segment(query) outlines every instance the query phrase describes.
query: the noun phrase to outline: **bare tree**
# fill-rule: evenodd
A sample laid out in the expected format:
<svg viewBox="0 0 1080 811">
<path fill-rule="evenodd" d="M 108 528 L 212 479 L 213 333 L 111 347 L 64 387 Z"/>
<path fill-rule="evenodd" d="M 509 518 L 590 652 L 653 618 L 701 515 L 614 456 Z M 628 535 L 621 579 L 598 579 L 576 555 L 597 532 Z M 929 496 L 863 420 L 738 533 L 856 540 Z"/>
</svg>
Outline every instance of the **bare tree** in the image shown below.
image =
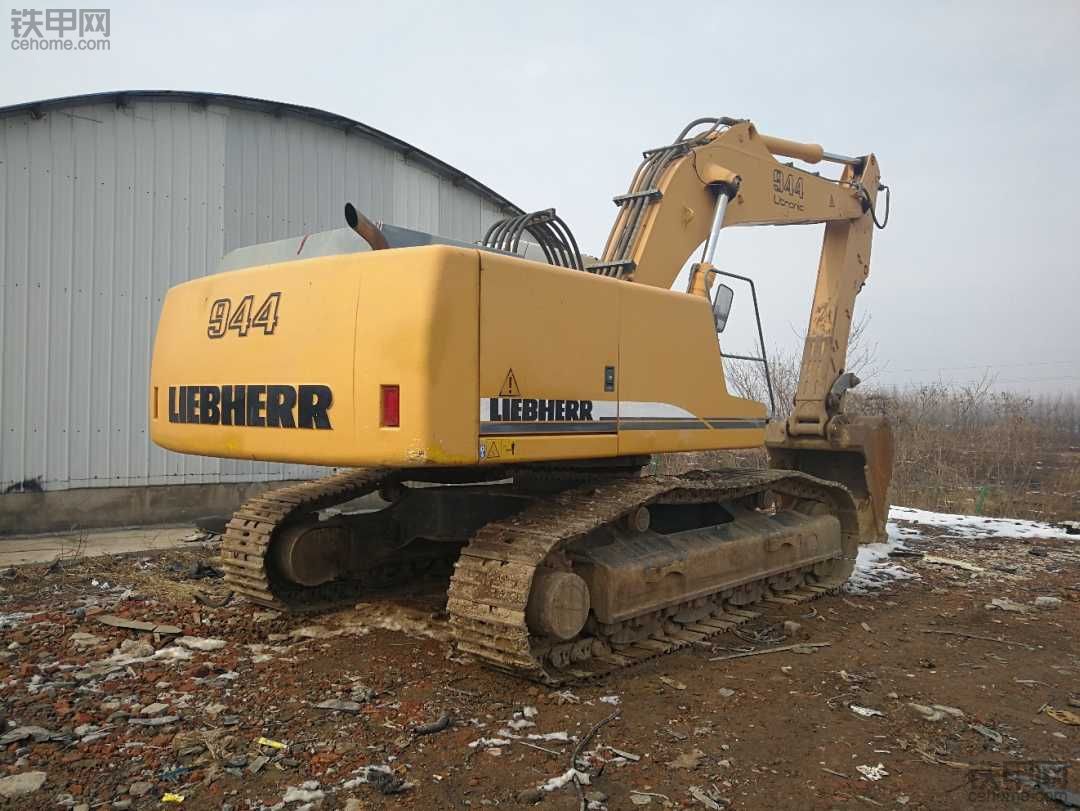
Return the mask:
<svg viewBox="0 0 1080 811">
<path fill-rule="evenodd" d="M 801 355 L 796 351 L 775 347 L 767 352 L 769 379 L 772 384 L 775 406 L 774 418 L 783 419 L 789 415 L 793 407 L 801 368 Z M 870 315 L 866 312 L 853 323 L 847 352 L 848 364 L 846 371 L 854 372 L 864 381 L 876 376 L 879 368 L 877 344 L 869 341 Z M 759 362 L 727 359 L 725 363 L 726 380 L 730 391 L 740 397 L 768 403 L 768 388 L 764 364 Z M 799 340 L 806 340 L 804 333 Z"/>
</svg>

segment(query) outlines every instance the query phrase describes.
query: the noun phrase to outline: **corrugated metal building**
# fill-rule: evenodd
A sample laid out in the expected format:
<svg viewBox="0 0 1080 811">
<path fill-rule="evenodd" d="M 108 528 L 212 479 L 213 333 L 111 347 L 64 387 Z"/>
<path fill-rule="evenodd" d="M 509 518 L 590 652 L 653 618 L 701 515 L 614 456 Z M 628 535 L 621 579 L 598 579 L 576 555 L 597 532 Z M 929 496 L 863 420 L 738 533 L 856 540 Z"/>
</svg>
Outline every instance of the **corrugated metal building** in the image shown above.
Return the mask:
<svg viewBox="0 0 1080 811">
<path fill-rule="evenodd" d="M 342 204 L 348 200 L 375 219 L 473 242 L 492 222 L 518 210 L 492 190 L 417 148 L 355 121 L 310 108 L 218 94 L 142 91 L 88 95 L 0 109 L 0 493 L 35 490 L 253 481 L 310 476 L 303 467 L 209 459 L 172 454 L 150 444 L 147 427 L 146 386 L 154 330 L 164 294 L 171 285 L 216 271 L 223 255 L 234 248 L 342 226 Z"/>
</svg>

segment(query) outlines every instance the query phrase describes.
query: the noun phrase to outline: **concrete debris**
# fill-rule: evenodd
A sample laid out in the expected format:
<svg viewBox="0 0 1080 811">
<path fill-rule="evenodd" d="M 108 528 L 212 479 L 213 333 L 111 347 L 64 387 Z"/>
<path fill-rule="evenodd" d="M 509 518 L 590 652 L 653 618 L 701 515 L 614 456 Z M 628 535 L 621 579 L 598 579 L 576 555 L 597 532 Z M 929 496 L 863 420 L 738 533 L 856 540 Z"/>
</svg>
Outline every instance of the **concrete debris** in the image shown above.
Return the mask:
<svg viewBox="0 0 1080 811">
<path fill-rule="evenodd" d="M 206 652 L 220 650 L 226 646 L 225 640 L 196 637 L 182 636 L 176 640 L 176 644 L 192 650 L 202 651 Z"/>
<path fill-rule="evenodd" d="M 927 721 L 939 721 L 943 719 L 947 716 L 959 717 L 963 717 L 964 713 L 957 708 L 944 705 L 936 704 L 929 706 L 917 703 L 909 702 L 908 706 Z"/>
<path fill-rule="evenodd" d="M 532 741 L 555 742 L 569 742 L 571 739 L 567 732 L 560 731 L 540 734 L 528 734 L 526 739 Z"/>
<path fill-rule="evenodd" d="M 653 798 L 664 801 L 665 805 L 670 807 L 674 805 L 671 800 L 667 795 L 658 792 L 654 792 L 639 790 L 631 790 L 631 802 L 636 805 L 645 805 L 650 803 Z"/>
<path fill-rule="evenodd" d="M 67 736 L 38 726 L 21 726 L 10 730 L 0 737 L 0 746 L 28 740 L 38 743 L 54 740 L 66 740 Z"/>
<path fill-rule="evenodd" d="M 690 786 L 689 791 L 690 795 L 707 809 L 711 811 L 721 811 L 732 803 L 730 800 L 721 796 L 719 792 L 714 788 L 707 789 L 697 786 Z"/>
<path fill-rule="evenodd" d="M 979 724 L 968 725 L 974 731 L 994 742 L 995 744 L 1000 745 L 1002 744 L 1004 739 L 1001 733 L 987 726 Z"/>
<path fill-rule="evenodd" d="M 69 639 L 77 648 L 84 648 L 95 647 L 105 642 L 102 638 L 89 633 L 81 632 L 76 632 L 69 635 Z"/>
<path fill-rule="evenodd" d="M 1041 609 L 1056 609 L 1061 606 L 1062 601 L 1060 598 L 1052 596 L 1039 596 L 1034 601 L 1034 607 Z"/>
<path fill-rule="evenodd" d="M 932 705 L 935 710 L 942 712 L 953 717 L 960 718 L 964 717 L 964 712 L 958 708 L 940 704 Z"/>
<path fill-rule="evenodd" d="M 539 787 L 541 791 L 550 793 L 564 787 L 573 781 L 581 785 L 591 785 L 591 779 L 589 774 L 574 768 L 570 768 L 565 772 L 548 780 Z"/>
<path fill-rule="evenodd" d="M 991 602 L 985 605 L 985 609 L 999 609 L 1007 612 L 1020 613 L 1025 613 L 1029 610 L 1027 606 L 1013 601 L 1007 598 L 993 598 Z"/>
<path fill-rule="evenodd" d="M 175 723 L 180 720 L 179 716 L 173 715 L 161 716 L 150 718 L 129 718 L 127 723 L 131 725 L 153 727 L 162 726 Z"/>
<path fill-rule="evenodd" d="M 849 704 L 849 709 L 856 714 L 865 717 L 885 717 L 885 713 L 879 710 L 854 704 Z"/>
<path fill-rule="evenodd" d="M 143 707 L 140 711 L 141 715 L 150 717 L 161 715 L 164 711 L 168 709 L 168 705 L 163 703 L 156 702 Z"/>
<path fill-rule="evenodd" d="M 46 772 L 40 771 L 32 771 L 0 778 L 0 797 L 7 799 L 19 798 L 38 791 L 45 783 L 47 776 Z"/>
<path fill-rule="evenodd" d="M 118 653 L 133 659 L 136 659 L 153 656 L 154 652 L 154 647 L 149 643 L 141 640 L 131 639 L 123 641 L 118 649 Z"/>
<path fill-rule="evenodd" d="M 348 701 L 336 699 L 327 699 L 315 705 L 319 709 L 344 712 L 355 714 L 361 710 L 361 704 L 353 701 Z"/>
<path fill-rule="evenodd" d="M 883 763 L 879 762 L 876 766 L 860 765 L 856 766 L 856 770 L 863 775 L 863 779 L 870 781 L 879 781 L 884 777 L 889 775 L 889 772 L 885 770 Z"/>
<path fill-rule="evenodd" d="M 153 658 L 158 659 L 177 661 L 182 661 L 191 659 L 193 655 L 191 651 L 181 647 L 175 646 L 158 649 L 155 653 Z"/>
<path fill-rule="evenodd" d="M 468 747 L 472 749 L 482 750 L 492 748 L 504 747 L 512 744 L 512 740 L 505 738 L 480 738 L 469 743 Z"/>
<path fill-rule="evenodd" d="M 607 696 L 601 696 L 598 700 L 603 703 L 615 706 L 619 705 L 621 698 L 617 695 L 611 695 Z"/>
<path fill-rule="evenodd" d="M 153 790 L 154 784 L 147 781 L 140 781 L 131 784 L 128 790 L 128 794 L 134 797 L 141 797 Z"/>
<path fill-rule="evenodd" d="M 299 787 L 289 787 L 281 801 L 286 804 L 298 802 L 308 803 L 321 800 L 326 796 L 324 791 L 320 789 L 318 781 L 306 781 Z"/>
<path fill-rule="evenodd" d="M 414 784 L 397 775 L 389 766 L 382 764 L 363 767 L 359 776 L 347 781 L 342 785 L 343 789 L 352 789 L 364 784 L 372 785 L 384 795 L 393 795 L 402 793 L 412 788 Z"/>
<path fill-rule="evenodd" d="M 370 702 L 377 697 L 377 691 L 372 688 L 362 684 L 355 684 L 350 690 L 350 695 L 353 700 L 362 703 Z"/>
</svg>

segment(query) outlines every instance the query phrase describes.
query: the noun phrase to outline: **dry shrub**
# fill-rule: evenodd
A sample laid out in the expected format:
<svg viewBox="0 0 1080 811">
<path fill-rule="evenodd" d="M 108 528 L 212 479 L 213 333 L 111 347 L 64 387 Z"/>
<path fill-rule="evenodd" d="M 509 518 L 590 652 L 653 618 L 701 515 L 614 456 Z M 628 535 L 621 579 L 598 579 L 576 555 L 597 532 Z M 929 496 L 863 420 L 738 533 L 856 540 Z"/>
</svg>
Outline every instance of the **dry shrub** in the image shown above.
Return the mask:
<svg viewBox="0 0 1080 811">
<path fill-rule="evenodd" d="M 906 389 L 874 387 L 876 350 L 865 341 L 867 318 L 854 325 L 849 350 L 850 369 L 863 379 L 863 384 L 847 395 L 845 407 L 849 414 L 883 414 L 891 420 L 897 440 L 891 503 L 934 510 L 1048 520 L 1080 519 L 1080 396 L 1068 395 L 1035 397 L 996 390 L 991 375 L 969 385 L 932 384 Z M 694 467 L 761 466 L 767 464 L 763 451 L 659 455 L 654 459 L 654 471 L 673 474 Z M 773 418 L 785 419 L 792 410 L 801 361 L 797 354 L 774 349 L 768 359 L 776 409 Z M 762 364 L 730 360 L 725 363 L 727 385 L 732 394 L 767 403 L 769 398 Z"/>
<path fill-rule="evenodd" d="M 1038 398 L 993 390 L 993 380 L 988 377 L 974 384 L 954 386 L 936 384 L 903 390 L 879 390 L 852 394 L 847 404 L 848 412 L 886 415 L 892 423 L 896 438 L 896 454 L 891 497 L 893 503 L 945 511 L 1049 520 L 1076 519 L 1080 512 L 1080 401 L 1068 396 Z"/>
</svg>

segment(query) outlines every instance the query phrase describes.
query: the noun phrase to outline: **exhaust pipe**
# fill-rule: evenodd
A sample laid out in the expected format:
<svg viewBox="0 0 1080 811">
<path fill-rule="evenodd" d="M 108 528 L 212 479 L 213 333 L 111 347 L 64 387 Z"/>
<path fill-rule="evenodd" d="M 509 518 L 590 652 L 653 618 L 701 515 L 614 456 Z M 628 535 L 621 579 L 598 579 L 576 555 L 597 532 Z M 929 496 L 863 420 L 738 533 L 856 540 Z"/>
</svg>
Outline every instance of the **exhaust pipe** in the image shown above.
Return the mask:
<svg viewBox="0 0 1080 811">
<path fill-rule="evenodd" d="M 358 210 L 350 203 L 346 203 L 344 211 L 346 221 L 349 227 L 365 240 L 372 250 L 384 250 L 391 246 L 378 226 Z"/>
</svg>

